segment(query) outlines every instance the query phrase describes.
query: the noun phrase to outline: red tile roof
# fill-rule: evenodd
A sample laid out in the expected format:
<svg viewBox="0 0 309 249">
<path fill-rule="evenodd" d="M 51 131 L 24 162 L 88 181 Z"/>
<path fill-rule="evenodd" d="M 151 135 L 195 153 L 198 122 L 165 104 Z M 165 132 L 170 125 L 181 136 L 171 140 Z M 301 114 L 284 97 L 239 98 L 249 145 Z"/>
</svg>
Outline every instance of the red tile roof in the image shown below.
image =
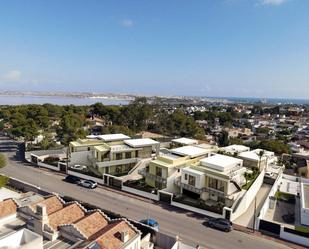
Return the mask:
<svg viewBox="0 0 309 249">
<path fill-rule="evenodd" d="M 46 207 L 47 214 L 50 214 L 55 212 L 63 208 L 64 205 L 57 196 L 53 196 L 41 201 L 40 201 L 31 205 L 30 207 L 35 210 L 38 203 L 39 204 L 44 204 Z"/>
<path fill-rule="evenodd" d="M 0 202 L 0 217 L 3 217 L 16 213 L 17 209 L 17 204 L 12 200 L 14 199 L 7 199 Z"/>
<path fill-rule="evenodd" d="M 121 232 L 128 232 L 129 238 L 130 239 L 132 239 L 137 233 L 129 224 L 126 220 L 120 220 L 110 224 L 107 226 L 100 232 L 101 234 L 95 241 L 98 246 L 103 249 L 119 249 L 124 243 L 121 239 Z"/>
<path fill-rule="evenodd" d="M 57 230 L 59 225 L 70 224 L 76 222 L 85 216 L 85 212 L 84 211 L 78 204 L 74 203 L 71 204 L 65 207 L 60 210 L 53 213 L 48 216 L 49 221 L 49 225 L 55 230 Z"/>
<path fill-rule="evenodd" d="M 83 218 L 74 224 L 77 229 L 85 236 L 89 239 L 94 236 L 101 230 L 108 225 L 108 221 L 106 217 L 100 212 L 98 211 L 96 211 L 92 213 Z"/>
</svg>

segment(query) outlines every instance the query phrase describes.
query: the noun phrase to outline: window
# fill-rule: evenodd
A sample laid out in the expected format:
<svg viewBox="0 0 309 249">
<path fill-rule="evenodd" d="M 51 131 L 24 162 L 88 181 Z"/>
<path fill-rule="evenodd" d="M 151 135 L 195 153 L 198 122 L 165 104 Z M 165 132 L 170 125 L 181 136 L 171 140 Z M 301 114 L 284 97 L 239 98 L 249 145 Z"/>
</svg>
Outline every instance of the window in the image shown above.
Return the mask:
<svg viewBox="0 0 309 249">
<path fill-rule="evenodd" d="M 138 155 L 138 151 L 135 151 L 135 156 L 137 159 Z"/>
<path fill-rule="evenodd" d="M 156 175 L 162 177 L 162 168 L 158 167 L 156 167 Z"/>
<path fill-rule="evenodd" d="M 87 150 L 90 151 L 90 147 L 88 147 Z"/>
<path fill-rule="evenodd" d="M 195 177 L 190 175 L 189 174 L 189 179 L 188 184 L 192 186 L 195 186 Z"/>
<path fill-rule="evenodd" d="M 224 182 L 213 178 L 209 178 L 209 187 L 215 189 L 219 190 L 223 192 L 224 190 Z"/>
<path fill-rule="evenodd" d="M 186 180 L 188 180 L 188 175 L 186 173 L 184 176 L 185 181 Z"/>
<path fill-rule="evenodd" d="M 131 158 L 131 152 L 127 152 L 126 151 L 125 156 L 126 159 Z"/>
<path fill-rule="evenodd" d="M 121 160 L 122 158 L 122 153 L 116 153 L 116 160 Z"/>
</svg>

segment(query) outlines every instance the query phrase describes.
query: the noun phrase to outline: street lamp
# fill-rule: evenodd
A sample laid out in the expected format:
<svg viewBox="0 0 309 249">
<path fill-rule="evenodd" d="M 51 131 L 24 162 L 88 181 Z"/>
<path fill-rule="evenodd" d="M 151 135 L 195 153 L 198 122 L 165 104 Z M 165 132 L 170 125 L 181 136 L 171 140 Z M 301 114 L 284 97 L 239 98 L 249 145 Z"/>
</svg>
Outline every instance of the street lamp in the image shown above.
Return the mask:
<svg viewBox="0 0 309 249">
<path fill-rule="evenodd" d="M 149 201 L 148 212 L 148 222 L 150 218 L 150 211 L 151 201 L 152 201 L 151 197 L 149 197 Z M 155 194 L 155 190 L 153 190 L 149 193 L 154 194 Z"/>
</svg>

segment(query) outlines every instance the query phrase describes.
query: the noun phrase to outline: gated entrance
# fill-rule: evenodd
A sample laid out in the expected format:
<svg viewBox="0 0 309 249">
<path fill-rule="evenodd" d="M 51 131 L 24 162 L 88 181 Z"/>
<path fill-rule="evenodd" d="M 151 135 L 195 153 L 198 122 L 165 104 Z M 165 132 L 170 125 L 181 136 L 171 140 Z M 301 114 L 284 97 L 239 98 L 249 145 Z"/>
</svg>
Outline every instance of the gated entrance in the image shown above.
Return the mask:
<svg viewBox="0 0 309 249">
<path fill-rule="evenodd" d="M 163 192 L 159 192 L 159 200 L 166 203 L 171 204 L 172 198 L 172 196 L 173 195 L 169 194 Z"/>
</svg>

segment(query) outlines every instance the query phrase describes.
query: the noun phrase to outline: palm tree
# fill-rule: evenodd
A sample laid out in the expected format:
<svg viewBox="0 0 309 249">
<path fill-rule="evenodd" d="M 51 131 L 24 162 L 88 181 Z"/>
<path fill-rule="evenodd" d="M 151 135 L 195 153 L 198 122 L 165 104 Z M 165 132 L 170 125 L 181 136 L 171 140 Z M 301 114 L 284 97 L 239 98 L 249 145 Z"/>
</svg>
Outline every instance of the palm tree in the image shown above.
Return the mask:
<svg viewBox="0 0 309 249">
<path fill-rule="evenodd" d="M 264 150 L 260 150 L 258 153 L 259 158 L 258 167 L 260 173 L 260 168 L 262 157 L 264 156 L 265 152 Z"/>
</svg>

